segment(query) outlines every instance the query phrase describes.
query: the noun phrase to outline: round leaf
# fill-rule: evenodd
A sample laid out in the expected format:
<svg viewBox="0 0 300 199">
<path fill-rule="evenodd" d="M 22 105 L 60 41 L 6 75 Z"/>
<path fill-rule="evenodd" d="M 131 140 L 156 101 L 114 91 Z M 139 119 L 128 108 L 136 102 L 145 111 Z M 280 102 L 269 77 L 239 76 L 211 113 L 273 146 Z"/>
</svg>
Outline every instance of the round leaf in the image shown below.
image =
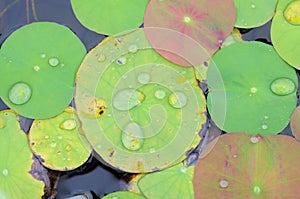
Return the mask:
<svg viewBox="0 0 300 199">
<path fill-rule="evenodd" d="M 44 186 L 42 182 L 35 179 L 31 176 L 29 172 L 33 163 L 32 156 L 25 133 L 20 130 L 17 114 L 10 110 L 0 111 L 0 152 L 1 156 L 0 167 L 0 198 L 10 199 L 21 198 L 29 198 L 36 199 L 41 198 L 43 194 L 43 190 Z"/>
<path fill-rule="evenodd" d="M 288 63 L 294 67 L 300 70 L 300 58 L 297 53 L 300 51 L 300 47 L 298 44 L 299 40 L 300 28 L 299 23 L 300 25 L 300 20 L 298 19 L 298 23 L 294 21 L 294 20 L 300 17 L 299 9 L 300 5 L 299 1 L 295 0 L 296 1 L 290 0 L 280 0 L 278 2 L 275 15 L 272 21 L 271 30 L 271 37 L 273 45 L 278 54 Z M 292 10 L 295 9 L 295 11 Z"/>
<path fill-rule="evenodd" d="M 194 171 L 194 166 L 188 167 L 181 164 L 169 168 L 162 171 L 151 173 L 144 176 L 139 180 L 138 185 L 142 193 L 148 198 L 175 198 L 194 199 L 194 192 L 192 183 L 192 179 Z"/>
<path fill-rule="evenodd" d="M 221 46 L 223 42 L 230 34 L 233 29 L 235 18 L 235 8 L 232 0 L 195 0 L 191 1 L 173 0 L 151 0 L 146 10 L 144 26 L 147 36 L 153 48 L 162 55 L 162 56 L 175 63 L 184 66 L 188 66 L 201 64 L 206 60 Z"/>
<path fill-rule="evenodd" d="M 251 28 L 260 26 L 264 24 L 270 20 L 273 16 L 277 4 L 277 0 L 263 0 L 265 1 L 257 0 L 234 0 L 234 2 L 236 9 L 236 14 L 237 20 L 236 18 L 235 26 L 241 28 Z"/>
<path fill-rule="evenodd" d="M 195 166 L 193 182 L 194 184 L 195 198 L 201 198 L 205 199 L 214 198 L 272 198 L 277 199 L 294 197 L 300 194 L 299 186 L 300 180 L 300 174 L 298 171 L 300 164 L 298 160 L 300 156 L 300 144 L 294 139 L 290 137 L 281 135 L 272 135 L 264 137 L 240 133 L 229 133 L 221 136 L 211 152 L 204 159 L 199 159 Z"/>
<path fill-rule="evenodd" d="M 297 76 L 294 69 L 282 60 L 273 49 L 273 47 L 259 42 L 239 42 L 222 49 L 216 53 L 209 65 L 207 80 L 210 91 L 208 95 L 208 109 L 216 125 L 223 130 L 229 132 L 245 132 L 255 134 L 272 134 L 279 133 L 288 124 L 290 116 L 296 105 L 297 98 L 295 89 L 298 85 Z"/>
<path fill-rule="evenodd" d="M 49 119 L 41 120 L 35 120 L 33 123 L 29 133 L 30 146 L 32 150 L 41 160 L 43 165 L 49 168 L 56 170 L 70 170 L 78 167 L 84 163 L 89 158 L 91 149 L 84 139 L 83 135 L 81 133 L 80 123 L 73 109 L 69 106 L 64 112 L 57 116 Z"/>
<path fill-rule="evenodd" d="M 197 145 L 200 139 L 198 133 L 205 120 L 205 99 L 196 81 L 192 68 L 185 68 L 172 64 L 151 49 L 142 28 L 127 35 L 115 38 L 110 37 L 94 49 L 87 55 L 78 72 L 75 102 L 82 125 L 87 138 L 95 150 L 105 162 L 114 167 L 129 172 L 145 172 L 165 168 L 176 163 L 185 158 L 185 152 Z"/>
<path fill-rule="evenodd" d="M 120 0 L 71 0 L 72 7 L 75 15 L 80 22 L 89 29 L 101 34 L 110 35 L 114 35 L 130 31 L 139 27 L 143 22 L 143 18 L 145 10 L 149 0 L 132 0 L 128 1 Z"/>
<path fill-rule="evenodd" d="M 71 101 L 73 96 L 73 89 L 75 74 L 78 67 L 86 51 L 84 46 L 71 30 L 64 26 L 49 22 L 37 22 L 22 27 L 14 32 L 6 39 L 1 48 L 0 53 L 0 72 L 2 75 L 0 82 L 1 84 L 0 95 L 5 103 L 20 114 L 30 118 L 37 118 L 42 119 L 51 117 L 57 115 L 65 109 Z"/>
</svg>

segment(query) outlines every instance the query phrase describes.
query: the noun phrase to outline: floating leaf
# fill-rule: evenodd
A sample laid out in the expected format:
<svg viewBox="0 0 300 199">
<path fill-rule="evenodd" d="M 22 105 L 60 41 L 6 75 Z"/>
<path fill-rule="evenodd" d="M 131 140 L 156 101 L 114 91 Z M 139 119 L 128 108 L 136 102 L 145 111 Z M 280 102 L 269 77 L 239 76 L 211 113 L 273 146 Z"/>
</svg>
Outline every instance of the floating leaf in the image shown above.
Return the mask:
<svg viewBox="0 0 300 199">
<path fill-rule="evenodd" d="M 43 193 L 43 188 L 44 186 L 42 182 L 35 179 L 31 176 L 29 172 L 31 168 L 31 164 L 33 163 L 32 156 L 25 133 L 20 130 L 17 114 L 10 110 L 0 111 L 0 152 L 1 156 L 0 167 L 0 198 L 7 199 L 24 198 L 28 198 L 37 199 L 42 197 Z"/>
<path fill-rule="evenodd" d="M 139 27 L 143 22 L 143 18 L 146 7 L 148 4 L 149 0 L 129 0 L 131 1 L 117 0 L 112 1 L 110 0 L 71 0 L 72 7 L 75 15 L 80 22 L 89 29 L 101 34 L 110 35 L 114 35 L 130 31 Z"/>
<path fill-rule="evenodd" d="M 235 26 L 241 28 L 251 28 L 260 26 L 268 22 L 273 16 L 277 4 L 277 0 L 267 0 L 263 1 L 259 0 L 234 0 L 234 2 L 236 9 L 236 14 L 237 20 L 236 18 Z"/>
<path fill-rule="evenodd" d="M 298 106 L 294 111 L 292 114 L 290 121 L 290 126 L 292 133 L 299 142 L 300 140 L 300 106 Z"/>
<path fill-rule="evenodd" d="M 271 37 L 273 45 L 278 54 L 288 63 L 294 67 L 300 70 L 300 57 L 297 55 L 300 50 L 300 46 L 298 45 L 299 41 L 300 28 L 299 23 L 300 25 L 300 11 L 299 13 L 300 6 L 300 2 L 297 0 L 280 0 L 278 2 L 275 15 L 272 21 L 271 30 Z"/>
<path fill-rule="evenodd" d="M 281 135 L 272 135 L 264 137 L 240 133 L 229 133 L 221 136 L 212 150 L 204 159 L 200 159 L 196 164 L 193 181 L 194 184 L 195 198 L 201 198 L 205 199 L 216 198 L 272 198 L 276 199 L 287 198 L 293 198 L 300 194 L 299 186 L 300 180 L 300 174 L 298 171 L 300 164 L 298 160 L 300 156 L 300 144 L 294 139 L 290 137 Z"/>
<path fill-rule="evenodd" d="M 288 124 L 290 116 L 296 105 L 297 98 L 295 89 L 298 85 L 297 76 L 294 69 L 282 60 L 273 49 L 273 47 L 259 42 L 239 42 L 220 50 L 213 58 L 209 66 L 207 79 L 210 92 L 208 96 L 208 109 L 212 118 L 218 127 L 228 132 L 245 132 L 255 134 L 272 134 L 279 133 Z"/>
<path fill-rule="evenodd" d="M 141 195 L 130 192 L 124 191 L 117 191 L 119 192 L 114 192 L 107 195 L 102 198 L 105 199 L 124 199 L 122 198 L 126 199 L 124 198 L 129 199 L 146 199 Z"/>
<path fill-rule="evenodd" d="M 188 66 L 201 64 L 205 61 L 221 46 L 223 42 L 229 35 L 233 29 L 235 18 L 235 8 L 232 0 L 196 0 L 190 1 L 184 0 L 151 0 L 146 11 L 144 24 L 146 34 L 153 48 L 163 56 L 174 63 L 184 66 Z"/>
<path fill-rule="evenodd" d="M 58 24 L 49 22 L 36 22 L 22 27 L 14 32 L 6 39 L 1 48 L 0 53 L 0 73 L 2 73 L 0 95 L 5 103 L 20 114 L 27 117 L 42 119 L 51 117 L 57 115 L 65 109 L 71 101 L 73 96 L 73 89 L 75 74 L 78 67 L 86 51 L 84 46 L 78 38 L 68 28 Z"/>
<path fill-rule="evenodd" d="M 187 167 L 181 164 L 174 166 L 169 168 L 162 171 L 151 173 L 144 176 L 139 180 L 138 185 L 142 193 L 148 198 L 175 198 L 194 199 L 194 192 L 192 183 L 192 179 L 194 171 L 194 166 Z"/>
<path fill-rule="evenodd" d="M 69 106 L 64 112 L 57 116 L 49 119 L 41 120 L 35 120 L 33 123 L 29 133 L 30 145 L 32 150 L 41 160 L 43 165 L 49 168 L 56 170 L 70 170 L 80 166 L 89 158 L 90 154 L 90 148 L 84 139 L 85 139 L 81 133 L 80 123 L 75 114 L 74 110 Z"/>
<path fill-rule="evenodd" d="M 169 62 L 156 53 L 150 46 L 142 29 L 140 29 L 127 35 L 114 38 L 110 37 L 95 48 L 87 55 L 78 72 L 75 102 L 83 128 L 87 138 L 104 162 L 116 168 L 130 172 L 146 172 L 164 168 L 177 163 L 185 158 L 185 153 L 191 148 L 195 148 L 201 138 L 197 135 L 205 119 L 205 99 L 200 89 L 197 85 L 192 68 L 183 68 Z"/>
</svg>

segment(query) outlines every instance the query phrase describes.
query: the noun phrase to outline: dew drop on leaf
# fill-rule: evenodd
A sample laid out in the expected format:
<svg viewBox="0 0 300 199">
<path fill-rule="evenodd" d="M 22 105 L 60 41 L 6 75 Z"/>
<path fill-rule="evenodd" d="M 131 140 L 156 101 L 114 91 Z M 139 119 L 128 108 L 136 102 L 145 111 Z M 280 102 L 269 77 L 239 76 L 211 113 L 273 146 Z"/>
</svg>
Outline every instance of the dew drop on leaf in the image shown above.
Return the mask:
<svg viewBox="0 0 300 199">
<path fill-rule="evenodd" d="M 124 129 L 122 133 L 122 142 L 123 144 L 127 149 L 132 151 L 137 150 L 142 147 L 143 141 L 143 132 L 141 128 L 138 124 L 134 122 L 130 122 Z"/>
<path fill-rule="evenodd" d="M 59 59 L 55 57 L 50 57 L 52 58 L 49 58 L 48 62 L 50 66 L 54 67 L 58 65 L 59 63 Z"/>
<path fill-rule="evenodd" d="M 4 176 L 8 176 L 8 170 L 7 169 L 3 169 L 2 173 Z"/>
<path fill-rule="evenodd" d="M 229 182 L 227 180 L 221 179 L 223 180 L 220 180 L 219 184 L 221 188 L 227 188 L 229 186 Z"/>
<path fill-rule="evenodd" d="M 30 98 L 32 93 L 31 90 L 31 89 L 28 84 L 24 83 L 17 83 L 10 89 L 9 94 L 9 100 L 13 103 L 19 105 L 24 104 L 29 101 Z"/>
<path fill-rule="evenodd" d="M 287 95 L 288 95 L 294 92 L 296 87 L 293 81 L 287 78 L 279 78 L 275 80 L 271 83 L 271 90 L 274 94 L 282 96 Z"/>
<path fill-rule="evenodd" d="M 138 45 L 133 44 L 128 47 L 128 51 L 132 53 L 136 53 L 138 49 L 137 46 Z"/>
<path fill-rule="evenodd" d="M 40 56 L 42 59 L 46 58 L 46 54 L 45 53 L 41 53 L 43 54 L 40 54 Z"/>
<path fill-rule="evenodd" d="M 71 130 L 75 129 L 77 125 L 75 120 L 73 119 L 68 119 L 70 120 L 66 120 L 62 122 L 59 126 L 59 128 L 66 130 Z"/>
<path fill-rule="evenodd" d="M 186 105 L 187 101 L 187 97 L 184 93 L 180 92 L 176 92 L 172 93 L 169 97 L 169 104 L 175 108 L 182 108 Z"/>
<path fill-rule="evenodd" d="M 113 106 L 117 109 L 122 111 L 123 110 L 129 110 L 136 106 L 140 105 L 144 100 L 145 99 L 145 95 L 142 93 L 134 89 L 125 89 L 116 93 L 116 94 L 113 99 Z"/>
<path fill-rule="evenodd" d="M 261 191 L 261 188 L 258 186 L 254 186 L 253 189 L 253 193 L 257 195 L 260 195 Z"/>
<path fill-rule="evenodd" d="M 121 57 L 115 61 L 120 65 L 125 65 L 127 62 L 127 58 L 125 57 Z"/>
<path fill-rule="evenodd" d="M 155 96 L 157 99 L 161 99 L 165 98 L 166 94 L 165 91 L 164 91 L 160 89 L 155 92 Z"/>
<path fill-rule="evenodd" d="M 150 75 L 147 73 L 140 73 L 138 76 L 138 82 L 142 84 L 146 84 L 149 83 L 150 79 Z"/>
</svg>

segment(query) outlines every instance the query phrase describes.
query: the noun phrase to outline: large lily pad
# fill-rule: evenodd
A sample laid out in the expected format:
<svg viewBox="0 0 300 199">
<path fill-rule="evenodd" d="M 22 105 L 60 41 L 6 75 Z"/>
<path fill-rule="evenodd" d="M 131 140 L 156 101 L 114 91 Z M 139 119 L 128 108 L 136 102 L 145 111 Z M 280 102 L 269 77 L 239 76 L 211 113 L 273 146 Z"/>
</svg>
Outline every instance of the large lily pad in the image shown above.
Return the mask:
<svg viewBox="0 0 300 199">
<path fill-rule="evenodd" d="M 75 15 L 82 24 L 89 29 L 101 34 L 110 35 L 114 35 L 130 31 L 139 27 L 143 22 L 143 18 L 146 7 L 148 4 L 149 0 L 132 0 L 128 1 L 122 0 L 71 0 L 72 7 Z"/>
<path fill-rule="evenodd" d="M 55 116 L 64 110 L 72 100 L 73 94 L 75 73 L 86 51 L 84 46 L 71 30 L 64 26 L 49 22 L 37 22 L 22 27 L 11 34 L 2 45 L 0 52 L 0 72 L 2 76 L 0 82 L 1 84 L 0 95 L 5 103 L 10 107 L 22 115 L 31 118 L 36 118 L 40 119 Z"/>
<path fill-rule="evenodd" d="M 35 120 L 33 123 L 29 133 L 30 146 L 35 155 L 39 157 L 43 165 L 49 168 L 56 170 L 70 170 L 78 167 L 88 160 L 91 150 L 88 144 L 85 140 L 83 136 L 81 130 L 80 123 L 77 117 L 73 108 L 68 107 L 64 112 L 55 117 L 49 119 L 39 120 Z"/>
<path fill-rule="evenodd" d="M 175 198 L 194 199 L 194 192 L 193 188 L 192 181 L 194 170 L 194 166 L 187 167 L 184 165 L 180 164 L 169 168 L 162 171 L 151 173 L 144 176 L 139 180 L 138 185 L 142 193 L 148 198 Z"/>
<path fill-rule="evenodd" d="M 277 0 L 263 0 L 265 1 L 259 0 L 234 0 L 234 2 L 236 9 L 236 19 L 235 26 L 241 28 L 251 28 L 260 26 L 264 24 L 270 20 L 273 17 L 277 3 Z"/>
<path fill-rule="evenodd" d="M 245 132 L 255 134 L 272 134 L 279 133 L 288 124 L 290 116 L 296 105 L 297 98 L 296 91 L 298 84 L 297 76 L 295 70 L 280 58 L 274 50 L 272 46 L 258 42 L 239 42 L 222 49 L 216 53 L 209 65 L 207 80 L 210 91 L 208 95 L 208 109 L 212 118 L 218 127 L 228 132 Z"/>
<path fill-rule="evenodd" d="M 183 68 L 169 62 L 156 53 L 150 46 L 142 29 L 140 29 L 127 35 L 115 38 L 110 37 L 96 47 L 87 55 L 78 72 L 75 102 L 85 135 L 95 150 L 105 162 L 112 166 L 128 172 L 145 172 L 165 168 L 178 162 L 185 158 L 185 152 L 197 145 L 200 139 L 198 133 L 205 120 L 205 99 L 196 81 L 192 68 Z"/>
<path fill-rule="evenodd" d="M 223 42 L 229 35 L 233 29 L 235 18 L 235 8 L 232 0 L 163 0 L 151 0 L 146 11 L 144 24 L 147 37 L 154 48 L 163 56 L 173 62 L 180 65 L 185 66 L 197 65 L 202 63 L 206 60 L 221 46 Z"/>
<path fill-rule="evenodd" d="M 195 198 L 207 199 L 214 198 L 270 198 L 274 199 L 289 198 L 294 198 L 300 195 L 299 182 L 300 184 L 300 173 L 298 172 L 300 164 L 298 160 L 300 156 L 300 143 L 291 137 L 282 135 L 272 135 L 264 137 L 240 133 L 229 133 L 221 136 L 214 148 L 205 158 L 198 161 L 195 167 L 193 184 L 194 183 Z"/>
<path fill-rule="evenodd" d="M 20 130 L 17 114 L 15 112 L 8 110 L 0 112 L 0 152 L 1 156 L 0 167 L 0 198 L 3 199 L 28 198 L 37 199 L 42 197 L 43 193 L 43 188 L 44 186 L 42 182 L 35 179 L 30 174 L 31 166 L 33 162 L 31 153 L 25 133 Z"/>
<path fill-rule="evenodd" d="M 277 52 L 284 60 L 295 68 L 300 69 L 300 57 L 297 55 L 300 50 L 300 46 L 298 45 L 299 41 L 300 28 L 299 23 L 300 25 L 300 11 L 299 13 L 300 6 L 300 2 L 297 0 L 280 0 L 278 2 L 275 15 L 272 21 L 271 30 L 271 37 L 273 45 Z"/>
</svg>

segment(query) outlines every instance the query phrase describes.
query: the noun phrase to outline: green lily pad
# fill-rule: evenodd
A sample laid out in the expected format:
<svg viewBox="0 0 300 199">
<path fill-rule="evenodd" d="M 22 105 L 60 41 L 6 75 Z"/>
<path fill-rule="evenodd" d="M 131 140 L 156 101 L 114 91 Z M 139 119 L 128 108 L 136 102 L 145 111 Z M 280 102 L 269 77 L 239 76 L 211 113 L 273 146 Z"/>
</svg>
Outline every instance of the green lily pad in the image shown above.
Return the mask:
<svg viewBox="0 0 300 199">
<path fill-rule="evenodd" d="M 87 28 L 101 34 L 108 35 L 114 35 L 130 31 L 139 27 L 143 22 L 143 18 L 145 10 L 148 4 L 149 0 L 129 0 L 131 1 L 117 0 L 112 1 L 110 0 L 71 0 L 73 11 L 78 20 Z"/>
<path fill-rule="evenodd" d="M 290 126 L 292 133 L 299 142 L 300 140 L 300 106 L 298 106 L 294 111 L 292 114 L 290 121 Z"/>
<path fill-rule="evenodd" d="M 54 116 L 62 112 L 72 100 L 74 87 L 74 80 L 76 71 L 86 52 L 85 47 L 72 31 L 66 27 L 52 22 L 36 22 L 22 27 L 14 32 L 6 39 L 1 48 L 0 53 L 0 72 L 2 75 L 0 82 L 1 84 L 0 95 L 5 103 L 11 108 L 15 110 L 21 115 L 31 118 L 43 119 Z"/>
<path fill-rule="evenodd" d="M 273 17 L 277 3 L 277 0 L 267 0 L 263 1 L 259 0 L 234 0 L 234 2 L 236 9 L 236 19 L 235 26 L 241 28 L 251 28 L 260 26 L 264 24 L 270 20 Z"/>
<path fill-rule="evenodd" d="M 201 64 L 205 61 L 221 46 L 223 42 L 230 34 L 233 28 L 235 21 L 235 8 L 232 0 L 194 0 L 190 1 L 174 0 L 151 0 L 146 10 L 144 24 L 146 34 L 153 48 L 165 58 L 181 66 L 193 66 Z"/>
<path fill-rule="evenodd" d="M 103 199 L 124 199 L 122 198 L 126 199 L 124 198 L 129 199 L 146 199 L 143 196 L 138 194 L 126 191 L 117 191 L 119 192 L 114 192 L 107 195 L 102 198 Z"/>
<path fill-rule="evenodd" d="M 141 28 L 129 34 L 115 38 L 110 37 L 96 47 L 87 55 L 78 72 L 75 101 L 79 117 L 86 136 L 96 152 L 101 156 L 102 161 L 113 167 L 129 172 L 147 172 L 168 167 L 177 163 L 185 158 L 185 153 L 191 148 L 195 148 L 200 140 L 198 133 L 206 119 L 205 112 L 205 98 L 197 84 L 192 68 L 185 68 L 171 63 L 164 59 L 151 48 Z"/>
<path fill-rule="evenodd" d="M 278 133 L 285 128 L 289 121 L 290 116 L 296 105 L 297 98 L 296 91 L 298 84 L 297 76 L 295 70 L 280 58 L 274 50 L 272 46 L 258 42 L 240 42 L 222 49 L 216 53 L 209 65 L 207 81 L 210 91 L 207 98 L 208 109 L 212 118 L 218 127 L 227 132 L 244 132 L 254 134 L 273 134 Z"/>
<path fill-rule="evenodd" d="M 148 198 L 176 198 L 193 199 L 194 195 L 193 184 L 192 185 L 194 170 L 194 166 L 187 167 L 184 165 L 180 164 L 169 168 L 162 171 L 151 173 L 144 176 L 139 180 L 138 185 L 142 193 Z"/>
<path fill-rule="evenodd" d="M 24 132 L 21 131 L 19 126 L 18 117 L 16 113 L 10 110 L 0 111 L 0 152 L 1 156 L 0 167 L 0 198 L 6 199 L 25 198 L 30 198 L 35 199 L 41 198 L 44 192 L 43 190 L 44 186 L 42 182 L 35 179 L 30 174 L 31 166 L 33 162 L 32 158 L 32 154 L 29 147 L 27 138 Z"/>
<path fill-rule="evenodd" d="M 57 116 L 49 119 L 41 120 L 34 120 L 31 128 L 29 134 L 30 146 L 35 155 L 39 157 L 43 165 L 51 169 L 58 170 L 69 170 L 74 169 L 86 162 L 90 155 L 91 150 L 88 144 L 83 136 L 81 130 L 80 123 L 77 117 L 73 108 L 68 107 L 64 112 Z"/>
<path fill-rule="evenodd" d="M 271 37 L 273 45 L 278 54 L 288 63 L 294 67 L 300 70 L 300 57 L 297 55 L 300 50 L 300 46 L 298 45 L 299 41 L 300 27 L 300 11 L 299 13 L 300 6 L 300 2 L 297 0 L 280 0 L 278 2 L 275 15 L 272 21 L 271 30 Z"/>
<path fill-rule="evenodd" d="M 216 198 L 260 198 L 264 199 L 269 198 L 293 198 L 300 195 L 299 185 L 300 181 L 300 173 L 298 172 L 300 164 L 299 160 L 300 154 L 300 143 L 291 137 L 282 135 L 257 136 L 241 133 L 229 133 L 221 136 L 212 150 L 204 159 L 200 159 L 196 164 L 193 178 L 195 198 L 201 198 L 205 199 Z"/>
</svg>

